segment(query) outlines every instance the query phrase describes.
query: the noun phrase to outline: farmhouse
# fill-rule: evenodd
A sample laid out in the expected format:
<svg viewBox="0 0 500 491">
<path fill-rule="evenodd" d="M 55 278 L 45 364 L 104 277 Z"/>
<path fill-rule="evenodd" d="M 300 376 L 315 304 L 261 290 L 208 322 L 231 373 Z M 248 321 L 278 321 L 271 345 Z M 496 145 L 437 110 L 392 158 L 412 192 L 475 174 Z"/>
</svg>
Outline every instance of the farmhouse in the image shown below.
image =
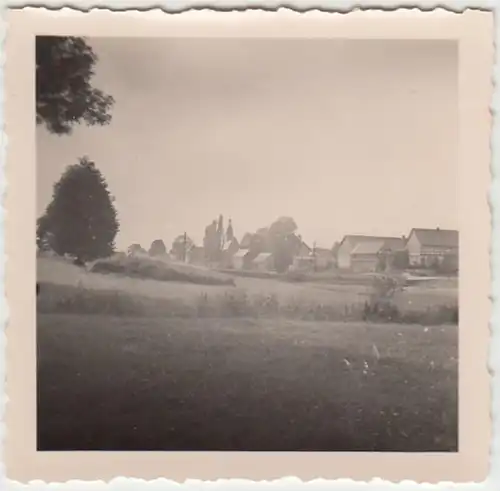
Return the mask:
<svg viewBox="0 0 500 491">
<path fill-rule="evenodd" d="M 354 248 L 351 253 L 351 269 L 356 272 L 372 272 L 377 271 L 380 267 L 380 260 L 382 248 L 384 247 L 384 240 L 371 240 L 373 241 L 359 242 Z"/>
<path fill-rule="evenodd" d="M 246 249 L 240 249 L 233 254 L 232 253 L 231 260 L 229 266 L 235 269 L 241 270 L 242 269 L 248 269 L 250 260 L 250 252 Z"/>
<path fill-rule="evenodd" d="M 335 266 L 335 262 L 334 257 L 332 251 L 326 248 L 315 247 L 313 253 L 315 260 L 315 264 L 316 268 L 322 270 L 331 268 Z"/>
<path fill-rule="evenodd" d="M 400 237 L 383 237 L 359 235 L 346 235 L 342 240 L 337 251 L 337 266 L 342 269 L 350 269 L 352 265 L 351 262 L 351 254 L 359 244 L 374 243 L 374 244 L 365 248 L 358 249 L 357 254 L 361 261 L 365 262 L 369 261 L 367 256 L 371 256 L 371 262 L 378 260 L 377 257 L 381 251 L 395 251 L 404 249 L 405 239 Z"/>
<path fill-rule="evenodd" d="M 292 264 L 290 266 L 290 270 L 297 271 L 309 271 L 314 269 L 314 259 L 312 255 L 312 249 L 302 240 L 300 236 L 294 236 L 297 240 L 297 246 L 295 250 L 295 254 L 293 258 Z"/>
<path fill-rule="evenodd" d="M 272 271 L 274 268 L 274 258 L 272 253 L 263 252 L 257 255 L 250 263 L 250 268 L 254 270 L 265 272 L 266 271 Z"/>
<path fill-rule="evenodd" d="M 459 242 L 459 234 L 457 230 L 431 229 L 415 228 L 411 230 L 406 246 L 408 253 L 410 265 L 424 267 L 441 266 L 445 261 L 452 270 L 458 268 Z"/>
<path fill-rule="evenodd" d="M 295 256 L 292 264 L 289 269 L 291 271 L 296 271 L 309 272 L 314 270 L 314 258 L 311 254 L 307 256 Z"/>
</svg>

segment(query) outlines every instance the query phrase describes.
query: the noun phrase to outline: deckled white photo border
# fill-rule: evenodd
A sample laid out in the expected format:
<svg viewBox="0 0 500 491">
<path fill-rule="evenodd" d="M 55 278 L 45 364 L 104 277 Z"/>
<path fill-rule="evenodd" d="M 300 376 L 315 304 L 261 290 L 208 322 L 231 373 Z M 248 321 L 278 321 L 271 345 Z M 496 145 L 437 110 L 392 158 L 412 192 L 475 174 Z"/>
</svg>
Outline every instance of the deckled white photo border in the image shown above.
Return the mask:
<svg viewBox="0 0 500 491">
<path fill-rule="evenodd" d="M 2 190 L 5 196 L 5 190 L 8 190 L 4 199 L 5 205 L 5 210 L 0 216 L 0 221 L 6 221 L 7 240 L 6 243 L 0 242 L 0 248 L 6 247 L 8 256 L 8 261 L 6 265 L 6 274 L 7 272 L 6 282 L 0 288 L 4 288 L 1 292 L 5 292 L 5 285 L 9 288 L 7 291 L 9 299 L 10 315 L 8 325 L 9 352 L 7 353 L 8 360 L 11 355 L 12 345 L 16 343 L 16 339 L 19 340 L 19 334 L 20 326 L 24 326 L 24 322 L 19 322 L 19 315 L 16 324 L 16 312 L 20 313 L 18 305 L 24 304 L 28 305 L 31 300 L 30 296 L 27 292 L 22 293 L 22 279 L 18 276 L 26 274 L 27 278 L 26 284 L 32 284 L 32 274 L 27 271 L 31 266 L 34 266 L 34 246 L 30 244 L 29 230 L 30 224 L 29 219 L 25 212 L 24 219 L 19 214 L 21 208 L 12 206 L 18 202 L 24 210 L 34 209 L 34 207 L 29 208 L 29 201 L 22 203 L 19 200 L 21 196 L 27 197 L 34 189 L 34 180 L 27 177 L 29 173 L 34 171 L 34 153 L 27 142 L 30 138 L 25 136 L 29 133 L 30 128 L 34 128 L 34 116 L 30 123 L 26 118 L 21 121 L 27 122 L 27 126 L 23 124 L 22 136 L 24 140 L 24 143 L 15 137 L 21 136 L 21 133 L 17 133 L 21 128 L 16 119 L 15 124 L 12 120 L 12 113 L 8 110 L 9 104 L 15 103 L 17 109 L 20 98 L 25 98 L 25 105 L 34 101 L 26 100 L 28 92 L 25 92 L 23 88 L 23 81 L 22 76 L 20 81 L 17 85 L 16 91 L 14 91 L 14 98 L 12 98 L 13 92 L 9 89 L 8 94 L 9 96 L 6 101 L 7 107 L 6 113 L 7 115 L 7 126 L 5 127 L 2 142 L 2 155 L 5 155 L 6 144 L 5 133 L 8 139 L 7 170 L 3 169 L 6 174 L 8 182 L 5 187 L 5 179 L 0 179 L 0 185 L 3 185 Z M 258 456 L 253 465 L 253 471 L 250 475 L 246 472 L 238 473 L 238 468 L 241 472 L 241 460 L 239 457 L 245 458 L 245 454 L 240 453 L 238 457 L 234 460 L 227 454 L 217 453 L 205 454 L 204 458 L 203 468 L 191 471 L 182 475 L 176 474 L 175 467 L 184 464 L 190 465 L 183 456 L 178 460 L 170 463 L 170 468 L 165 467 L 166 462 L 164 456 L 162 468 L 160 460 L 148 453 L 134 453 L 134 457 L 133 462 L 138 463 L 142 463 L 147 466 L 151 466 L 151 462 L 156 460 L 156 464 L 160 464 L 159 470 L 153 473 L 149 472 L 144 476 L 148 479 L 162 476 L 171 478 L 170 486 L 176 485 L 174 481 L 181 481 L 190 476 L 212 481 L 220 477 L 244 477 L 256 479 L 254 481 L 232 481 L 229 485 L 238 486 L 245 486 L 258 485 L 255 481 L 260 481 L 262 479 L 277 479 L 283 476 L 294 474 L 299 477 L 304 481 L 309 481 L 318 477 L 327 475 L 331 478 L 335 475 L 342 475 L 338 473 L 331 474 L 323 467 L 323 474 L 314 463 L 305 474 L 300 472 L 300 468 L 311 464 L 309 455 L 317 460 L 319 458 L 318 454 L 294 454 L 300 458 L 295 458 L 290 461 L 285 468 L 275 459 L 275 456 L 269 454 Z M 457 477 L 452 477 L 461 481 L 477 480 L 472 475 L 485 476 L 484 467 L 481 463 L 482 459 L 475 459 L 473 454 L 469 453 L 466 459 L 456 459 L 452 466 L 447 469 L 445 468 L 451 464 L 444 461 L 448 459 L 443 459 L 437 455 L 432 455 L 428 454 L 419 456 L 424 458 L 417 464 L 421 471 L 424 465 L 427 472 L 426 476 L 417 476 L 419 474 L 411 473 L 411 469 L 405 468 L 405 463 L 399 457 L 394 454 L 386 454 L 381 456 L 382 460 L 379 460 L 377 455 L 372 454 L 368 456 L 362 456 L 375 461 L 369 464 L 367 461 L 358 463 L 358 467 L 363 467 L 361 474 L 348 476 L 361 480 L 369 480 L 375 476 L 380 476 L 391 481 L 401 481 L 408 477 L 407 471 L 410 471 L 412 481 L 417 480 L 420 482 L 437 482 L 443 480 L 442 476 L 446 475 L 450 475 L 449 472 L 455 471 Z M 9 468 L 6 476 L 15 478 L 15 474 L 21 476 L 24 471 L 26 476 L 31 476 L 27 479 L 41 479 L 46 482 L 65 481 L 75 479 L 82 479 L 93 480 L 99 477 L 106 481 L 118 475 L 104 468 L 108 467 L 105 461 L 111 454 L 115 454 L 116 458 L 115 463 L 125 465 L 119 468 L 129 471 L 133 471 L 130 467 L 130 460 L 128 464 L 122 457 L 125 453 L 110 453 L 112 452 L 101 453 L 98 459 L 99 462 L 93 462 L 99 464 L 99 473 L 93 476 L 86 472 L 89 454 L 83 455 L 85 453 L 73 453 L 64 457 L 60 455 L 59 458 L 65 458 L 65 460 L 72 460 L 72 462 L 64 462 L 54 463 L 54 459 L 57 459 L 57 455 L 52 454 L 49 459 L 41 459 L 45 462 L 35 462 L 39 459 L 35 452 L 29 453 L 25 453 L 23 449 L 16 448 L 18 458 L 22 453 L 24 457 L 23 462 L 19 461 L 15 462 L 16 458 L 9 463 L 9 453 L 6 455 Z M 480 272 L 479 276 L 475 276 L 477 273 L 472 272 L 470 267 L 461 263 L 461 270 L 469 270 L 470 278 L 475 278 L 479 280 L 479 284 L 473 285 L 469 285 L 469 292 L 460 291 L 461 306 L 466 300 L 470 305 L 472 296 L 470 295 L 476 295 L 484 289 L 486 294 L 489 294 L 490 289 L 489 278 L 489 267 L 486 272 L 482 263 L 479 266 Z M 489 244 L 490 236 L 489 231 L 490 217 L 488 212 L 485 216 L 485 209 L 488 205 L 487 203 L 477 204 L 472 197 L 470 203 L 479 212 L 474 219 L 476 223 L 476 232 L 477 226 L 482 227 L 486 226 L 487 230 L 486 233 L 479 233 L 479 248 L 482 241 L 486 240 Z M 462 166 L 464 166 L 464 162 L 473 160 L 481 163 L 485 159 L 490 160 L 489 149 L 485 149 L 483 145 L 475 148 L 463 149 L 461 146 L 461 154 Z M 490 167 L 485 171 L 482 167 L 476 169 L 475 173 L 465 176 L 471 179 L 465 182 L 472 183 L 477 179 L 482 180 L 479 185 L 483 192 L 490 188 Z M 468 39 L 466 46 L 468 42 L 469 55 L 476 58 L 475 63 L 478 62 L 477 58 L 479 54 L 479 60 L 483 56 L 488 55 L 488 49 L 484 52 L 474 53 L 474 42 L 478 46 L 477 42 L 482 43 L 488 42 L 488 38 L 484 40 L 485 32 L 481 33 L 476 33 L 476 40 Z M 408 24 L 408 15 L 411 11 L 400 11 L 401 17 L 398 21 L 399 25 L 394 29 L 399 30 L 402 36 L 412 30 L 411 25 L 413 21 Z M 488 133 L 484 134 L 484 121 L 477 119 L 477 110 L 475 111 L 476 121 L 479 125 L 479 130 L 476 124 L 476 129 L 472 128 L 470 122 L 466 123 L 467 127 L 467 133 L 470 137 L 470 133 L 476 131 L 476 137 L 481 138 L 488 137 Z M 10 407 L 20 408 L 16 404 L 17 396 L 22 392 L 16 392 L 10 389 L 16 387 L 17 391 L 18 380 L 16 377 L 15 384 L 9 376 L 8 387 L 8 393 L 11 397 Z M 475 308 L 479 307 L 486 310 L 482 310 L 479 324 L 482 324 L 483 318 L 483 313 L 487 324 L 490 317 L 490 306 L 480 300 L 472 302 L 475 306 Z M 137 486 L 140 482 L 144 483 L 146 482 L 133 479 L 128 479 L 120 478 L 112 481 L 109 485 L 123 487 L 132 485 Z M 72 12 L 66 9 L 65 14 L 67 17 L 64 22 L 64 26 L 61 33 L 72 33 L 71 26 L 68 31 L 68 26 L 73 25 L 74 16 L 78 16 L 78 12 Z M 387 456 L 397 459 L 393 466 L 392 473 L 386 474 L 383 469 L 384 463 L 382 462 L 386 457 Z M 282 479 L 278 482 L 264 484 L 260 483 L 260 485 L 286 486 L 302 482 L 294 477 L 290 480 Z M 497 214 L 495 207 L 500 196 L 498 192 L 496 194 L 492 192 L 491 197 L 492 207 L 494 212 L 493 214 L 494 224 L 498 221 Z M 107 31 L 109 36 L 110 31 L 116 33 L 117 27 L 123 20 L 119 22 L 118 17 L 114 16 L 112 24 L 107 21 Z M 362 37 L 369 37 L 376 34 L 377 29 L 373 26 L 377 23 L 372 23 L 366 26 Z M 26 369 L 19 371 L 21 364 L 13 363 L 12 359 L 9 360 L 9 373 L 26 373 Z M 88 23 L 85 24 L 84 33 L 87 35 L 95 35 L 95 21 L 91 20 L 92 24 Z M 3 320 L 7 318 L 7 305 L 4 296 L 1 295 L 3 303 L 0 306 L 0 314 Z M 234 7 L 237 2 L 218 2 L 214 1 L 210 6 L 216 7 Z M 378 2 L 375 6 L 381 6 L 385 3 L 387 7 L 403 6 L 405 3 L 409 5 L 409 2 Z M 88 489 L 90 483 L 82 483 L 73 482 L 65 484 L 70 488 L 83 488 Z M 470 248 L 469 252 L 474 251 L 474 248 L 478 246 L 477 241 L 470 236 L 471 240 L 465 242 L 465 249 Z M 15 429 L 11 424 L 8 418 L 7 431 L 7 438 L 15 436 L 17 436 Z M 500 356 L 495 357 L 495 353 L 492 348 L 490 355 L 490 365 L 498 370 L 498 362 L 495 363 L 495 359 L 499 359 Z M 15 70 L 21 70 L 21 65 L 26 65 L 26 61 L 19 52 L 19 58 L 16 59 L 16 66 Z M 308 485 L 320 486 L 330 486 L 334 485 L 333 481 L 325 481 L 321 482 L 317 481 Z M 147 484 L 148 486 L 161 485 L 163 490 L 169 481 L 163 480 L 158 480 L 154 483 L 151 482 Z M 457 1 L 447 3 L 452 4 L 455 10 L 460 10 L 459 3 L 465 4 L 464 7 L 469 5 L 474 6 L 469 2 L 462 2 Z M 22 146 L 26 147 L 25 148 L 27 159 L 18 159 L 18 151 Z M 471 354 L 483 356 L 486 354 L 484 350 L 485 346 L 479 346 L 477 350 Z M 80 2 L 81 5 L 74 5 L 83 9 L 96 5 L 95 3 L 87 2 Z M 432 36 L 442 37 L 446 37 L 446 33 L 441 29 L 436 29 Z M 479 430 L 479 439 L 475 442 L 478 443 L 477 452 L 481 453 L 483 450 L 481 439 L 481 430 Z M 211 15 L 215 12 L 203 11 L 192 12 L 188 15 Z M 24 346 L 25 354 L 34 356 L 33 346 Z M 374 482 L 369 485 L 378 487 L 387 486 L 389 483 L 380 481 L 381 482 Z M 500 354 L 500 350 L 498 350 L 498 335 L 495 335 L 492 345 L 497 349 L 496 353 Z M 468 16 L 472 16 L 476 15 L 476 19 L 480 17 L 480 12 L 468 11 L 463 15 Z M 317 23 L 314 30 L 309 34 L 317 35 L 321 35 L 321 30 L 323 27 L 319 28 Z M 425 8 L 435 6 L 435 2 L 418 2 Z M 109 12 L 102 12 L 92 11 L 91 16 L 111 15 Z M 53 22 L 49 32 L 53 32 L 61 29 L 61 23 L 56 26 Z M 37 32 L 43 23 L 43 29 L 45 29 L 47 21 L 37 20 Z M 469 107 L 477 106 L 477 101 L 472 100 L 475 98 L 469 97 L 468 101 Z M 28 240 L 22 245 L 18 242 L 22 238 L 20 233 L 25 233 Z M 345 487 L 349 481 L 343 480 L 341 481 L 336 481 L 335 485 Z M 30 265 L 30 260 L 27 260 L 26 252 L 30 254 L 31 250 L 33 253 L 33 264 Z M 335 460 L 342 461 L 348 455 L 336 454 Z M 31 484 L 37 488 L 50 486 L 39 482 Z M 493 251 L 500 252 L 497 244 L 498 240 L 493 240 Z M 341 470 L 346 468 L 346 461 L 342 462 L 339 467 L 337 463 L 337 470 Z M 127 17 L 134 16 L 144 16 L 145 14 L 122 13 Z M 484 379 L 483 392 L 490 387 L 486 387 L 490 382 L 490 380 Z M 416 483 L 400 483 L 399 486 L 404 486 L 413 487 Z M 499 95 L 497 94 L 494 99 L 493 108 L 496 109 Z M 489 336 L 489 333 L 481 331 L 479 327 L 479 337 L 483 336 Z M 491 2 L 482 2 L 482 4 L 488 8 L 492 8 Z M 9 45 L 7 43 L 7 52 L 9 56 L 7 59 L 7 67 L 9 63 L 10 57 Z M 495 254 L 493 254 L 492 261 L 495 267 L 498 263 L 498 259 L 495 260 Z M 203 26 L 198 24 L 198 31 L 199 35 L 204 35 L 199 30 L 203 31 Z M 239 35 L 241 30 L 239 25 L 237 30 L 233 30 L 233 34 Z M 494 394 L 495 402 L 499 403 L 498 391 Z M 444 10 L 432 12 L 438 14 L 446 15 Z M 306 16 L 320 15 L 320 12 L 312 12 Z M 495 309 L 496 319 L 498 319 L 498 306 L 495 304 Z M 22 232 L 15 231 L 14 227 L 19 227 L 25 230 Z M 179 11 L 181 2 L 171 2 L 171 4 L 176 4 Z M 91 486 L 101 487 L 105 484 L 101 482 L 100 484 L 96 483 Z M 455 35 L 459 32 L 453 26 L 451 29 Z M 142 35 L 139 29 L 139 33 L 135 27 L 134 35 Z M 482 436 L 484 437 L 489 435 L 489 427 Z M 343 29 L 341 23 L 337 28 L 337 33 Z M 193 486 L 199 487 L 201 483 L 191 482 Z M 242 5 L 247 7 L 254 2 L 247 2 Z M 354 2 L 335 2 L 342 3 L 344 8 L 346 3 L 354 4 Z M 301 6 L 309 2 L 305 0 L 302 2 L 298 2 Z M 24 185 L 22 193 L 19 192 L 20 189 L 19 184 Z M 369 11 L 370 14 L 377 15 L 383 14 L 383 12 L 374 13 Z M 18 438 L 12 438 L 16 445 L 18 445 Z M 498 184 L 496 181 L 492 187 L 498 189 Z M 493 298 L 498 299 L 498 291 L 496 291 Z M 0 260 L 0 268 L 4 267 L 4 262 Z M 467 319 L 467 311 L 464 315 L 461 309 L 461 317 L 465 316 Z M 148 25 L 147 30 L 151 34 L 151 25 Z M 7 68 L 7 75 L 10 78 L 10 68 Z M 13 281 L 12 269 L 17 278 Z M 481 427 L 481 422 L 476 421 L 476 426 Z M 493 56 L 493 47 L 490 45 L 491 51 L 490 56 Z M 5 63 L 5 53 L 3 49 L 2 54 L 4 55 L 2 59 Z M 482 385 L 483 381 L 481 376 L 478 385 Z M 34 1 L 30 3 L 34 5 L 37 3 L 43 4 L 43 2 L 36 2 Z M 197 2 L 191 2 L 190 6 L 196 6 Z M 158 11 L 153 15 L 162 15 L 162 12 Z M 493 151 L 495 152 L 496 145 L 493 141 Z M 498 282 L 495 278 L 494 285 L 498 287 Z M 28 84 L 31 81 L 29 77 L 25 80 Z M 479 89 L 486 90 L 489 88 L 484 86 Z M 461 120 L 461 130 L 465 129 Z M 461 358 L 465 355 L 461 348 Z M 461 240 L 461 247 L 463 251 L 464 244 Z M 24 268 L 26 271 L 22 273 L 20 267 Z M 9 485 L 17 487 L 12 481 Z M 495 469 L 492 469 L 492 477 L 495 473 Z M 328 7 L 333 8 L 332 1 Z M 10 453 L 12 447 L 6 448 Z M 358 2 L 364 5 L 369 2 Z M 187 17 L 184 13 L 182 18 L 187 19 Z M 471 309 L 470 313 L 474 315 L 474 310 Z M 24 481 L 26 477 L 21 477 L 20 480 Z M 30 112 L 33 114 L 34 104 Z M 34 130 L 33 132 L 33 148 L 34 146 Z M 5 342 L 5 334 L 1 341 Z M 11 469 L 15 469 L 15 473 L 11 473 Z M 226 29 L 232 30 L 227 24 Z M 15 243 L 16 249 L 11 249 Z M 172 10 L 176 10 L 176 6 L 174 5 Z M 149 12 L 145 15 L 153 14 L 153 12 Z M 159 22 L 155 27 L 159 29 Z M 467 83 L 467 80 L 463 79 L 462 82 Z M 12 165 L 16 165 L 16 169 L 13 169 Z M 3 432 L 5 436 L 5 428 L 2 428 Z M 12 36 L 13 38 L 15 35 L 14 29 Z M 3 376 L 1 379 L 0 383 L 3 383 Z M 429 29 L 428 23 L 425 30 Z M 273 35 L 269 30 L 268 35 Z M 5 158 L 0 160 L 5 163 Z M 25 314 L 29 309 L 24 309 Z M 418 12 L 412 12 L 412 14 L 418 14 Z M 51 24 L 50 18 L 47 24 Z M 144 30 L 144 36 L 148 34 Z M 33 426 L 27 430 L 33 430 Z M 492 452 L 492 458 L 496 453 Z M 44 475 L 50 475 L 49 479 Z M 355 486 L 357 485 L 349 483 L 349 485 Z M 279 14 L 286 12 L 282 10 Z M 1 268 L 0 273 L 5 270 Z M 34 318 L 33 313 L 29 314 Z M 479 320 L 476 315 L 476 322 Z M 485 446 L 484 450 L 489 451 Z M 189 2 L 184 2 L 185 6 Z M 327 29 L 326 22 L 324 28 Z M 384 37 L 388 37 L 387 32 Z M 468 96 L 473 96 L 470 92 Z M 459 452 L 458 457 L 463 452 Z M 94 457 L 98 456 L 94 452 Z M 251 469 L 247 467 L 247 472 Z M 267 462 L 260 459 L 264 458 Z M 405 29 L 403 26 L 407 23 Z M 461 78 L 463 74 L 461 69 Z M 34 224 L 34 215 L 33 217 L 33 226 Z M 203 485 L 209 485 L 207 482 Z M 16 347 L 20 348 L 21 344 Z M 496 447 L 499 446 L 497 441 Z M 222 19 L 219 15 L 218 19 Z M 496 153 L 492 154 L 496 157 Z M 472 242 L 476 242 L 475 246 Z M 496 256 L 500 258 L 500 254 Z M 460 386 L 462 390 L 462 382 Z M 128 5 L 125 8 L 132 6 Z M 9 22 L 9 17 L 6 18 Z M 25 44 L 24 48 L 28 47 Z M 12 286 L 13 282 L 16 285 Z M 277 5 L 270 5 L 272 7 Z M 9 126 L 11 130 L 9 133 Z M 444 479 L 448 481 L 451 479 Z M 64 5 L 68 5 L 66 2 Z M 483 25 L 487 26 L 487 23 Z M 178 35 L 174 33 L 172 35 Z M 472 315 L 470 318 L 473 319 Z M 293 14 L 293 12 L 288 13 Z M 473 439 L 475 438 L 471 435 Z M 70 464 L 68 468 L 68 463 Z M 102 35 L 103 33 L 98 34 Z"/>
</svg>

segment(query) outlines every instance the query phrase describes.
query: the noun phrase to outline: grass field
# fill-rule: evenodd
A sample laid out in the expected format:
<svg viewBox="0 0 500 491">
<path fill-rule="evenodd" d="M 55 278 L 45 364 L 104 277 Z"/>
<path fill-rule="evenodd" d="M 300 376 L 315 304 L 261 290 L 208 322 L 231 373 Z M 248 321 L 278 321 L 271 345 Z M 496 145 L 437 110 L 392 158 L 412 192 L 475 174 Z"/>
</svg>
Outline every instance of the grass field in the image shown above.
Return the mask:
<svg viewBox="0 0 500 491">
<path fill-rule="evenodd" d="M 128 319 L 100 316 L 38 314 L 38 450 L 284 450 L 377 451 L 456 451 L 457 444 L 457 326 L 428 327 L 347 323 L 314 323 L 242 319 L 198 320 Z M 374 345 L 378 348 L 380 358 L 375 355 Z"/>
<path fill-rule="evenodd" d="M 288 283 L 273 279 L 236 277 L 234 286 L 128 278 L 120 275 L 91 273 L 59 260 L 38 259 L 38 274 L 43 289 L 37 302 L 37 340 L 38 450 L 293 450 L 370 451 L 457 451 L 457 353 L 458 331 L 456 324 L 430 325 L 366 323 L 343 317 L 344 307 L 364 303 L 370 292 L 368 286 L 310 282 Z M 411 287 L 398 293 L 395 300 L 400 308 L 426 308 L 457 303 L 457 288 L 444 282 Z M 311 321 L 309 309 L 324 303 L 330 310 L 323 311 Z M 268 298 L 284 310 L 268 310 Z M 208 315 L 202 306 L 218 307 Z M 334 322 L 338 312 L 347 322 Z M 288 306 L 300 306 L 299 310 L 287 311 Z"/>
<path fill-rule="evenodd" d="M 235 286 L 223 285 L 207 285 L 184 282 L 169 282 L 132 278 L 111 274 L 90 273 L 63 261 L 43 258 L 37 260 L 37 281 L 54 285 L 71 286 L 100 291 L 117 291 L 131 294 L 139 297 L 169 299 L 175 299 L 188 303 L 196 302 L 201 296 L 214 297 L 227 293 L 244 292 L 249 296 L 273 296 L 281 303 L 322 303 L 342 307 L 365 303 L 370 293 L 370 287 L 362 284 L 335 284 L 320 282 L 289 283 L 272 279 L 264 279 L 248 277 L 234 277 Z M 400 308 L 423 309 L 439 305 L 458 304 L 458 289 L 456 283 L 441 285 L 428 282 L 424 285 L 408 287 L 405 291 L 398 292 L 394 300 Z"/>
</svg>

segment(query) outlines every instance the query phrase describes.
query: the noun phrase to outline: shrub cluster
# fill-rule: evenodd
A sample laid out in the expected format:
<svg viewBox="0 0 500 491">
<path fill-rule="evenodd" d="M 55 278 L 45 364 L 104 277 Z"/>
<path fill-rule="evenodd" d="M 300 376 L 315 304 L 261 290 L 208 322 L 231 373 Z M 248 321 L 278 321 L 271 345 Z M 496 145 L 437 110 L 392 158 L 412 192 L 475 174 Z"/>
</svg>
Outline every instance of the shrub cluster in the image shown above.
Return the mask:
<svg viewBox="0 0 500 491">
<path fill-rule="evenodd" d="M 155 258 L 129 256 L 121 257 L 113 256 L 109 258 L 98 260 L 89 267 L 90 271 L 96 273 L 113 273 L 135 278 L 150 279 L 161 281 L 172 281 L 192 283 L 204 285 L 220 285 L 235 286 L 234 279 L 215 273 L 186 265 L 185 266 L 166 262 Z"/>
</svg>

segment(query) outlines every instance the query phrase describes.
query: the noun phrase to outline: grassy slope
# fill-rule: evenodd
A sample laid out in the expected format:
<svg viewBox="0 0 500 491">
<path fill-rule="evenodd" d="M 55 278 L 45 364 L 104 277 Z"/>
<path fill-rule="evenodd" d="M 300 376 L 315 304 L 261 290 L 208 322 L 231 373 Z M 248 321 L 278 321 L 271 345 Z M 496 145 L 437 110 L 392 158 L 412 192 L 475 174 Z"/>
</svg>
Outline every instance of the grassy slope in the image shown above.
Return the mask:
<svg viewBox="0 0 500 491">
<path fill-rule="evenodd" d="M 176 282 L 161 282 L 153 280 L 144 280 L 108 274 L 89 273 L 64 261 L 45 258 L 37 258 L 37 278 L 39 282 L 60 285 L 84 286 L 82 287 L 95 290 L 115 290 L 127 292 L 139 296 L 154 298 L 177 298 L 190 302 L 196 301 L 201 294 L 212 295 L 220 295 L 228 291 L 233 292 L 237 290 L 245 291 L 249 295 L 275 295 L 281 303 L 300 301 L 341 305 L 351 305 L 357 303 L 363 303 L 366 299 L 370 289 L 361 285 L 337 285 L 317 283 L 288 283 L 272 279 L 264 279 L 239 277 L 235 278 L 236 286 L 201 285 Z M 458 303 L 458 288 L 431 288 L 424 284 L 420 286 L 410 287 L 406 291 L 398 293 L 395 300 L 400 307 L 423 308 L 443 304 Z"/>
<path fill-rule="evenodd" d="M 39 450 L 85 449 L 94 450 L 239 450 L 440 451 L 457 449 L 457 329 L 453 326 L 424 328 L 416 326 L 345 324 L 235 320 L 204 320 L 120 319 L 102 316 L 38 315 L 38 428 Z M 373 352 L 373 343 L 377 346 L 381 357 L 378 363 Z"/>
</svg>

